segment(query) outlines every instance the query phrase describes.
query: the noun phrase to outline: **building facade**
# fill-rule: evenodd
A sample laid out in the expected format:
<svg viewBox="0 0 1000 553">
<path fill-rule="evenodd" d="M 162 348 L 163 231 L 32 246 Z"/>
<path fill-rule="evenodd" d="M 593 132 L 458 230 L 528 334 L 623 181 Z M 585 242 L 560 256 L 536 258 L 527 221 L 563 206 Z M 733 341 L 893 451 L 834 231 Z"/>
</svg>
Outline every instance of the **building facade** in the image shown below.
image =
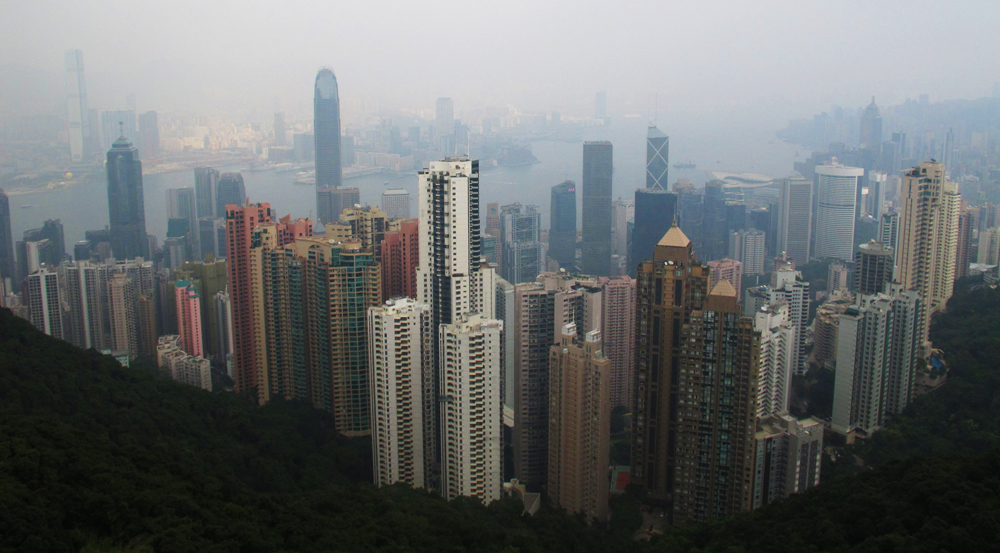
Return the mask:
<svg viewBox="0 0 1000 553">
<path fill-rule="evenodd" d="M 612 225 L 612 199 L 613 147 L 610 142 L 585 142 L 583 147 L 582 238 L 582 254 L 581 269 L 584 274 L 599 276 L 609 276 L 612 251 L 611 229 Z"/>
<path fill-rule="evenodd" d="M 832 164 L 816 166 L 816 202 L 815 247 L 814 257 L 821 259 L 833 258 L 847 261 L 852 259 L 855 245 L 854 240 L 859 181 L 864 175 L 864 169 L 844 166 L 834 160 Z"/>
<path fill-rule="evenodd" d="M 123 137 L 115 141 L 107 154 L 107 174 L 111 248 L 116 259 L 128 259 L 136 257 L 149 258 L 149 249 L 145 221 L 142 173 L 138 150 Z"/>
<path fill-rule="evenodd" d="M 800 264 L 808 263 L 810 259 L 810 249 L 812 240 L 813 186 L 808 180 L 801 178 L 788 178 L 781 181 L 781 195 L 779 225 L 778 247 L 785 255 Z"/>
<path fill-rule="evenodd" d="M 551 188 L 549 243 L 548 256 L 558 262 L 561 267 L 570 270 L 575 269 L 577 242 L 577 217 L 576 186 L 573 181 L 566 181 Z"/>
<path fill-rule="evenodd" d="M 342 184 L 341 125 L 338 84 L 336 78 L 332 70 L 328 68 L 321 68 L 316 76 L 314 91 L 314 123 L 315 169 L 317 192 L 317 216 L 321 224 L 337 221 L 343 202 L 336 206 L 331 200 L 330 191 L 339 189 Z"/>
</svg>

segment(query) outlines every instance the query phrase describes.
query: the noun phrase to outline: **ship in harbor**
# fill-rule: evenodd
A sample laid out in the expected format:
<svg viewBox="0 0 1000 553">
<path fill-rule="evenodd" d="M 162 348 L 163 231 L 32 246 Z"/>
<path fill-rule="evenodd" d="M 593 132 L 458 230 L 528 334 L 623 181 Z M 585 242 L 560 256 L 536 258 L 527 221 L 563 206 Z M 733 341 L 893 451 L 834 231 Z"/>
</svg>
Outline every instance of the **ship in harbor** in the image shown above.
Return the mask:
<svg viewBox="0 0 1000 553">
<path fill-rule="evenodd" d="M 688 162 L 676 163 L 673 164 L 673 168 L 678 169 L 697 169 L 697 164 L 691 161 L 686 161 Z"/>
</svg>

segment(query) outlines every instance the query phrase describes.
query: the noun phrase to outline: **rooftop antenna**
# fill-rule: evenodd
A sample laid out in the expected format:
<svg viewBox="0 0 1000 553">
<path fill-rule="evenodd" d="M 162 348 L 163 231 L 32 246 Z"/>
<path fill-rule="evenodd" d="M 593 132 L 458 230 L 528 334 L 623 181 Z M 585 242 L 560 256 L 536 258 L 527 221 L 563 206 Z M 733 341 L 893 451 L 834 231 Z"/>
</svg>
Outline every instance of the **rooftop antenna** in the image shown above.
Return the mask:
<svg viewBox="0 0 1000 553">
<path fill-rule="evenodd" d="M 119 121 L 120 133 L 120 137 L 123 138 L 124 138 L 123 125 L 123 121 Z"/>
</svg>

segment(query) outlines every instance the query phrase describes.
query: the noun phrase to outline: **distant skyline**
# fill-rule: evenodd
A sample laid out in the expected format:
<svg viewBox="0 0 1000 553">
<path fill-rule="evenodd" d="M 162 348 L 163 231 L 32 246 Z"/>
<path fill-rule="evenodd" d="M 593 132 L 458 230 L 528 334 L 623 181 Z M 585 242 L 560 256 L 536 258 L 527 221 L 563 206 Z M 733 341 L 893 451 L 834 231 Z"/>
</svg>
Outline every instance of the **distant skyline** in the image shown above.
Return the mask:
<svg viewBox="0 0 1000 553">
<path fill-rule="evenodd" d="M 210 113 L 256 109 L 267 113 L 277 108 L 301 115 L 310 107 L 312 79 L 320 66 L 331 66 L 338 74 L 345 111 L 364 99 L 403 109 L 433 109 L 436 97 L 453 97 L 457 116 L 467 107 L 515 105 L 526 110 L 561 110 L 568 115 L 592 115 L 595 91 L 607 90 L 609 112 L 652 116 L 655 94 L 659 127 L 669 134 L 673 121 L 693 116 L 782 121 L 828 109 L 829 105 L 865 106 L 873 94 L 881 107 L 928 94 L 931 101 L 987 96 L 1000 76 L 989 52 L 1000 50 L 1000 37 L 991 27 L 1000 17 L 1000 4 L 968 2 L 721 3 L 702 5 L 647 3 L 622 12 L 594 2 L 512 2 L 486 5 L 455 2 L 391 3 L 374 8 L 367 2 L 225 5 L 179 0 L 149 2 L 123 13 L 116 5 L 92 2 L 12 3 L 0 24 L 0 74 L 22 77 L 0 86 L 0 114 L 25 104 L 55 108 L 64 94 L 62 78 L 65 50 L 79 48 L 87 61 L 88 101 L 96 108 L 124 107 L 126 94 L 135 93 L 139 111 Z M 441 13 L 452 13 L 477 24 L 451 26 L 449 43 L 462 45 L 460 51 L 423 40 L 427 29 L 439 25 Z M 113 32 L 102 30 L 103 23 L 114 21 Z"/>
</svg>

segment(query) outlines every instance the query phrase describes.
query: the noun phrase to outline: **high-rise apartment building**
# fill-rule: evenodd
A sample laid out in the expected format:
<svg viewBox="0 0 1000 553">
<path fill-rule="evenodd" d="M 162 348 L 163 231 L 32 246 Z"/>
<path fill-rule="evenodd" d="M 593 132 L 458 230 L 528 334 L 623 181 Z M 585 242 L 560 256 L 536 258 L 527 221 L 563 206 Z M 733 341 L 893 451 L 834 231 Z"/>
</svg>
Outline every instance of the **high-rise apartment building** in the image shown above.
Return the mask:
<svg viewBox="0 0 1000 553">
<path fill-rule="evenodd" d="M 900 284 L 890 284 L 886 293 L 868 296 L 859 294 L 855 304 L 840 315 L 837 343 L 837 353 L 832 422 L 831 428 L 842 435 L 856 430 L 868 435 L 884 426 L 887 417 L 902 412 L 912 397 L 916 365 L 920 358 L 924 338 L 921 327 L 923 303 L 917 290 L 905 290 Z"/>
<path fill-rule="evenodd" d="M 521 204 L 509 204 L 501 207 L 500 229 L 502 241 L 502 260 L 501 265 L 503 278 L 513 284 L 533 281 L 544 269 L 544 246 L 540 239 L 541 214 L 537 211 L 536 206 L 521 206 Z"/>
<path fill-rule="evenodd" d="M 416 298 L 417 292 L 416 271 L 419 261 L 419 238 L 418 219 L 409 219 L 398 222 L 399 230 L 386 232 L 381 245 L 381 267 L 382 297 L 386 300 L 402 297 Z"/>
<path fill-rule="evenodd" d="M 711 278 L 710 285 L 712 289 L 721 280 L 727 280 L 737 290 L 741 290 L 743 270 L 741 262 L 729 258 L 725 258 L 720 260 L 711 261 L 706 264 L 710 271 Z"/>
<path fill-rule="evenodd" d="M 993 227 L 982 230 L 980 233 L 977 255 L 977 263 L 988 265 L 996 265 L 1000 264 L 1000 227 Z"/>
<path fill-rule="evenodd" d="M 576 186 L 573 181 L 566 181 L 551 188 L 550 220 L 548 257 L 556 260 L 560 266 L 572 272 L 575 267 L 577 239 L 577 219 Z"/>
<path fill-rule="evenodd" d="M 827 293 L 832 294 L 838 291 L 849 291 L 851 287 L 850 278 L 850 272 L 846 264 L 841 262 L 837 262 L 829 264 L 827 274 Z"/>
<path fill-rule="evenodd" d="M 216 200 L 216 216 L 222 218 L 227 217 L 227 213 L 226 206 L 230 205 L 243 206 L 247 201 L 247 196 L 243 177 L 241 173 L 237 172 L 222 173 L 218 179 L 215 196 Z"/>
<path fill-rule="evenodd" d="M 92 147 L 90 114 L 87 104 L 87 99 L 82 51 L 78 50 L 68 50 L 65 54 L 66 86 L 67 98 L 67 114 L 71 160 L 75 163 L 84 161 L 91 153 L 90 148 Z"/>
<path fill-rule="evenodd" d="M 489 250 L 485 249 L 486 243 L 481 243 L 482 256 L 488 259 L 495 264 L 498 272 L 502 270 L 501 259 L 502 255 L 501 251 L 502 245 L 500 226 L 500 212 L 499 203 L 489 203 L 487 206 L 486 223 L 484 235 L 490 235 L 493 239 L 493 249 Z"/>
<path fill-rule="evenodd" d="M 816 167 L 816 201 L 815 246 L 814 257 L 820 259 L 833 258 L 843 260 L 852 260 L 855 247 L 854 236 L 858 193 L 860 185 L 859 181 L 864 175 L 864 169 L 845 166 L 834 161 L 832 163 Z"/>
<path fill-rule="evenodd" d="M 658 188 L 636 189 L 635 196 L 635 211 L 634 222 L 627 264 L 630 274 L 635 274 L 636 267 L 645 260 L 652 258 L 655 246 L 670 228 L 671 224 L 677 220 L 677 210 L 678 198 L 677 194 Z"/>
<path fill-rule="evenodd" d="M 765 273 L 765 253 L 766 237 L 764 231 L 753 229 L 734 231 L 729 232 L 729 257 L 741 263 L 744 274 L 753 275 L 760 275 Z"/>
<path fill-rule="evenodd" d="M 108 281 L 111 271 L 107 265 L 91 263 L 87 261 L 79 261 L 65 267 L 65 296 L 69 309 L 69 326 L 68 341 L 81 348 L 102 350 L 111 349 L 109 344 Z"/>
<path fill-rule="evenodd" d="M 62 308 L 60 302 L 60 289 L 59 276 L 57 272 L 46 267 L 41 267 L 40 269 L 27 276 L 23 303 L 27 305 L 29 318 L 33 326 L 48 335 L 60 339 L 64 339 L 62 313 Z"/>
<path fill-rule="evenodd" d="M 417 301 L 430 306 L 430 318 L 432 358 L 435 362 L 430 381 L 432 390 L 439 390 L 438 398 L 444 398 L 446 372 L 457 368 L 446 369 L 444 326 L 456 323 L 466 314 L 479 314 L 481 325 L 494 325 L 496 278 L 492 268 L 484 267 L 481 261 L 481 232 L 479 212 L 479 161 L 460 158 L 448 158 L 430 164 L 428 168 L 418 173 L 419 237 L 419 264 L 417 270 Z M 442 418 L 446 405 L 440 401 L 431 411 L 430 420 L 425 420 L 428 447 L 435 454 L 434 465 L 440 467 L 440 488 L 444 494 L 466 494 L 458 479 L 448 483 L 443 479 L 456 477 L 445 473 L 447 459 L 441 459 L 444 450 L 447 428 Z M 449 470 L 464 474 L 474 469 L 466 465 L 474 460 L 465 454 Z M 484 424 L 491 425 L 488 438 L 492 440 L 494 430 L 499 440 L 500 420 L 498 410 L 496 418 L 487 418 Z M 485 360 L 465 358 L 461 361 L 468 364 L 477 363 L 477 372 L 485 369 Z M 499 380 L 500 356 L 496 360 Z M 455 363 L 451 356 L 447 363 Z M 496 333 L 503 330 L 497 325 Z"/>
<path fill-rule="evenodd" d="M 196 205 L 196 214 L 199 219 L 207 217 L 223 217 L 218 208 L 216 199 L 218 191 L 218 185 L 220 178 L 220 173 L 216 169 L 209 167 L 198 167 L 194 169 L 195 181 Z M 237 204 L 242 203 L 242 200 L 236 202 Z M 221 206 L 224 210 L 225 203 Z"/>
<path fill-rule="evenodd" d="M 364 248 L 374 253 L 377 258 L 381 256 L 381 245 L 387 232 L 394 227 L 398 229 L 399 223 L 391 224 L 386 213 L 376 206 L 364 206 L 356 205 L 344 209 L 339 215 L 339 220 L 326 224 L 325 237 L 342 241 L 349 238 L 353 238 L 359 240 Z"/>
<path fill-rule="evenodd" d="M 107 153 L 106 171 L 110 226 L 110 241 L 113 254 L 119 260 L 140 257 L 149 258 L 149 249 L 145 221 L 142 171 L 138 151 L 124 136 L 115 141 Z"/>
<path fill-rule="evenodd" d="M 425 487 L 430 480 L 430 463 L 433 458 L 425 449 L 424 419 L 427 407 L 436 406 L 436 394 L 426 386 L 424 379 L 431 374 L 430 344 L 425 341 L 429 338 L 429 306 L 420 304 L 409 298 L 398 298 L 368 310 L 370 380 L 372 415 L 372 449 L 374 482 L 379 487 L 402 481 L 415 488 Z M 425 399 L 429 400 L 430 406 L 425 404 Z"/>
<path fill-rule="evenodd" d="M 389 219 L 410 219 L 410 194 L 404 189 L 391 189 L 383 192 L 381 208 L 387 215 Z"/>
<path fill-rule="evenodd" d="M 974 231 L 973 226 L 974 218 L 967 210 L 963 210 L 958 217 L 958 226 L 955 276 L 956 280 L 963 277 L 968 276 L 968 272 L 971 259 L 971 250 Z"/>
<path fill-rule="evenodd" d="M 441 343 L 439 367 L 440 440 L 441 492 L 446 499 L 467 496 L 477 497 L 486 504 L 500 498 L 502 485 L 501 402 L 501 360 L 503 323 L 497 320 L 488 320 L 477 314 L 459 315 L 453 322 L 440 326 Z"/>
<path fill-rule="evenodd" d="M 213 299 L 218 293 L 226 290 L 228 280 L 225 260 L 220 259 L 209 261 L 184 263 L 181 269 L 174 272 L 173 277 L 178 280 L 188 280 L 197 288 L 201 301 L 201 317 L 202 339 L 204 350 L 202 356 L 223 362 L 228 351 L 224 342 L 219 340 L 220 332 L 218 321 L 217 307 Z"/>
<path fill-rule="evenodd" d="M 611 407 L 625 406 L 630 412 L 633 405 L 635 353 L 636 280 L 626 276 L 617 278 L 601 279 L 603 300 L 601 327 L 603 342 L 602 349 L 611 364 Z"/>
<path fill-rule="evenodd" d="M 609 276 L 612 250 L 611 232 L 612 224 L 612 195 L 613 147 L 610 142 L 585 142 L 583 147 L 582 238 L 582 256 L 581 269 L 584 274 L 599 276 Z"/>
<path fill-rule="evenodd" d="M 155 356 L 162 373 L 176 381 L 195 386 L 208 391 L 212 390 L 211 368 L 209 360 L 202 357 L 188 354 L 182 350 L 180 337 L 175 335 L 166 335 L 159 338 L 155 351 Z"/>
<path fill-rule="evenodd" d="M 953 291 L 960 205 L 960 197 L 957 184 L 947 180 L 944 165 L 932 161 L 924 162 L 905 173 L 901 191 L 899 236 L 896 251 L 896 281 L 900 282 L 905 290 L 915 290 L 919 293 L 922 304 L 921 315 L 922 340 L 927 343 L 931 313 L 943 310 Z"/>
<path fill-rule="evenodd" d="M 646 140 L 646 189 L 669 191 L 668 183 L 669 155 L 669 137 L 653 125 L 648 128 Z"/>
<path fill-rule="evenodd" d="M 797 347 L 792 350 L 792 363 L 796 375 L 805 374 L 807 368 L 806 343 L 806 332 L 809 321 L 809 310 L 810 298 L 809 283 L 803 280 L 801 272 L 787 269 L 781 269 L 772 273 L 771 283 L 767 290 L 767 303 L 784 302 L 788 307 L 788 314 L 789 320 L 796 330 L 796 337 Z"/>
<path fill-rule="evenodd" d="M 810 246 L 812 239 L 813 187 L 811 183 L 804 178 L 793 178 L 782 179 L 780 187 L 781 191 L 778 248 L 788 257 L 800 264 L 806 264 L 810 259 Z"/>
<path fill-rule="evenodd" d="M 609 477 L 607 462 L 610 452 L 610 388 L 611 372 L 610 361 L 603 355 L 600 331 L 593 330 L 579 337 L 575 324 L 569 323 L 561 328 L 560 342 L 550 347 L 549 354 L 549 412 L 547 493 L 554 504 L 570 513 L 582 513 L 590 520 L 603 521 L 607 519 L 607 508 Z"/>
<path fill-rule="evenodd" d="M 864 212 L 878 221 L 886 208 L 886 199 L 888 184 L 888 176 L 885 172 L 879 171 L 869 171 L 867 177 L 869 205 Z"/>
<path fill-rule="evenodd" d="M 757 418 L 788 412 L 788 401 L 794 372 L 793 359 L 793 351 L 798 345 L 796 339 L 796 330 L 789 319 L 789 310 L 787 304 L 780 302 L 766 305 L 754 313 L 754 330 L 760 334 L 760 365 L 757 383 Z"/>
<path fill-rule="evenodd" d="M 854 293 L 870 295 L 884 292 L 887 285 L 893 280 L 894 262 L 894 251 L 877 242 L 871 242 L 860 245 L 856 253 L 854 268 Z"/>
<path fill-rule="evenodd" d="M 152 296 L 141 294 L 136 297 L 137 311 L 137 322 L 139 350 L 139 355 L 151 359 L 156 358 L 156 347 L 158 340 L 158 334 L 157 329 L 158 325 L 156 303 L 156 299 Z"/>
<path fill-rule="evenodd" d="M 193 356 L 204 357 L 201 299 L 197 287 L 189 280 L 177 280 L 175 284 L 175 299 L 180 347 L 186 353 Z"/>
<path fill-rule="evenodd" d="M 317 192 L 317 215 L 321 224 L 337 221 L 341 210 L 344 206 L 342 201 L 335 205 L 331 198 L 331 192 L 340 188 L 342 184 L 341 125 L 338 84 L 333 71 L 328 68 L 321 68 L 315 78 L 314 103 L 314 123 L 315 169 Z"/>
<path fill-rule="evenodd" d="M 677 523 L 710 519 L 749 509 L 752 472 L 753 422 L 756 410 L 760 341 L 750 318 L 740 316 L 735 289 L 725 280 L 720 281 L 708 295 L 709 270 L 695 259 L 690 240 L 675 225 L 660 241 L 652 261 L 645 261 L 639 268 L 636 389 L 632 442 L 632 482 L 643 486 L 651 499 L 669 502 L 670 522 Z M 706 434 L 716 437 L 711 440 L 702 439 Z"/>
<path fill-rule="evenodd" d="M 818 485 L 820 480 L 823 446 L 823 421 L 813 417 L 801 421 L 785 414 L 765 417 L 757 422 L 758 430 L 755 435 L 753 505 L 754 509 Z"/>
<path fill-rule="evenodd" d="M 119 272 L 114 274 L 108 281 L 108 291 L 110 331 L 110 343 L 112 351 L 127 351 L 130 360 L 137 358 L 139 354 L 139 335 L 136 317 L 137 313 L 135 286 L 133 282 L 126 273 Z"/>
<path fill-rule="evenodd" d="M 896 250 L 898 245 L 899 223 L 899 212 L 883 213 L 880 218 L 879 225 L 879 237 L 877 241 L 887 247 Z"/>
<path fill-rule="evenodd" d="M 614 244 L 613 254 L 619 256 L 624 256 L 627 260 L 629 253 L 629 222 L 635 219 L 635 204 L 633 200 L 625 200 L 620 197 L 613 202 Z"/>
</svg>

